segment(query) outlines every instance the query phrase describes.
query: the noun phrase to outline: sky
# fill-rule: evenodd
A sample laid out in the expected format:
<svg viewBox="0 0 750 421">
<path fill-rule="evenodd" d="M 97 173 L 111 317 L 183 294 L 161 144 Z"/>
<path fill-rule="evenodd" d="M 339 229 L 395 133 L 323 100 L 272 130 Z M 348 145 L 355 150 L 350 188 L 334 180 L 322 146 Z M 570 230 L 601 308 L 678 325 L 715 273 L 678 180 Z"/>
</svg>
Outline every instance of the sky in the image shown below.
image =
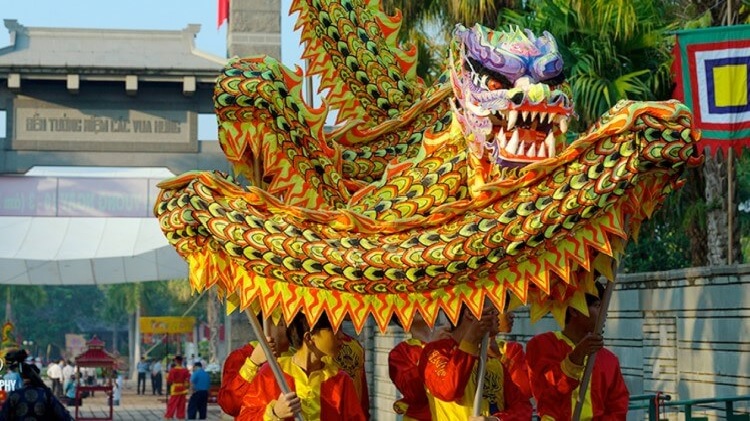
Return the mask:
<svg viewBox="0 0 750 421">
<path fill-rule="evenodd" d="M 171 30 L 182 30 L 189 24 L 200 24 L 201 28 L 194 42 L 198 49 L 220 57 L 226 57 L 226 23 L 217 29 L 217 0 L 129 0 L 125 1 L 97 0 L 0 0 L 0 19 L 16 19 L 22 26 L 35 27 L 90 28 L 115 29 Z M 293 32 L 294 19 L 287 15 L 292 0 L 282 0 L 282 61 L 290 67 L 298 62 L 301 51 L 299 47 L 299 35 Z M 3 24 L 0 28 L 0 48 L 10 45 L 9 33 Z M 0 138 L 5 132 L 5 119 L 0 117 Z M 206 140 L 205 130 L 201 130 L 199 137 Z"/>
</svg>

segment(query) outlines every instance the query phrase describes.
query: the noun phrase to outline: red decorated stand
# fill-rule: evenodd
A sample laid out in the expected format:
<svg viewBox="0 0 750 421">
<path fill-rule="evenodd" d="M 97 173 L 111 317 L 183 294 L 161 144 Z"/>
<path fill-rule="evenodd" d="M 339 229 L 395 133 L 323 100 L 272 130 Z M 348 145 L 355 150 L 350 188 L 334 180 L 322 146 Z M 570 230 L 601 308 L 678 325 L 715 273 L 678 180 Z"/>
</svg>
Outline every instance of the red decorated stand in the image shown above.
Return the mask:
<svg viewBox="0 0 750 421">
<path fill-rule="evenodd" d="M 75 406 L 75 420 L 113 420 L 113 400 L 108 398 L 109 406 L 109 413 L 108 417 L 85 417 L 79 414 L 79 408 L 81 401 L 81 396 L 86 392 L 104 391 L 108 396 L 112 396 L 113 389 L 112 378 L 111 374 L 116 365 L 116 359 L 104 350 L 105 343 L 95 335 L 87 343 L 87 349 L 75 358 L 77 377 L 76 399 Z M 103 385 L 81 385 L 81 376 L 80 369 L 83 367 L 99 367 L 104 369 L 103 372 L 107 373 L 106 378 L 106 383 Z"/>
</svg>

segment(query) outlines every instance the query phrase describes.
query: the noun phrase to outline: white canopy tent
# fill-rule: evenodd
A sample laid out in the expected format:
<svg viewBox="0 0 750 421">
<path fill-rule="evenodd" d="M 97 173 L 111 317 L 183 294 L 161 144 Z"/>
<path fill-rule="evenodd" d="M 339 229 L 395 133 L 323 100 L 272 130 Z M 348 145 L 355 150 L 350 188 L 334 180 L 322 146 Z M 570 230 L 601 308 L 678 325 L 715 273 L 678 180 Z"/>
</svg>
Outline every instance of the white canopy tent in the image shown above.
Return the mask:
<svg viewBox="0 0 750 421">
<path fill-rule="evenodd" d="M 82 215 L 99 214 L 103 216 L 44 216 L 12 215 L 13 211 L 6 208 L 0 217 L 0 229 L 4 234 L 0 247 L 0 284 L 43 285 L 77 285 L 106 284 L 187 278 L 187 264 L 168 243 L 160 229 L 156 218 L 148 215 L 154 199 L 152 186 L 157 181 L 173 175 L 166 170 L 142 169 L 93 169 L 69 168 L 36 169 L 28 174 L 55 186 L 54 192 L 50 193 L 56 200 L 55 214 L 68 214 L 80 210 Z M 91 203 L 110 201 L 118 193 L 109 191 L 113 182 L 121 183 L 125 179 L 130 179 L 128 195 L 148 196 L 137 199 L 139 217 L 112 216 L 113 212 L 80 205 L 80 197 L 64 202 L 71 192 L 81 195 L 82 188 L 92 184 L 105 186 L 96 196 L 88 198 Z M 18 184 L 26 177 L 4 177 L 0 182 L 0 212 L 4 202 L 18 202 L 17 198 L 22 197 L 17 188 L 6 187 L 14 183 L 25 187 L 29 183 Z M 86 178 L 78 184 L 70 181 L 72 177 Z M 37 198 L 45 193 L 41 187 L 35 194 Z M 137 188 L 132 188 L 134 178 Z M 25 197 L 31 194 L 24 190 Z M 102 181 L 109 178 L 109 184 Z M 60 210 L 68 209 L 67 213 Z"/>
</svg>

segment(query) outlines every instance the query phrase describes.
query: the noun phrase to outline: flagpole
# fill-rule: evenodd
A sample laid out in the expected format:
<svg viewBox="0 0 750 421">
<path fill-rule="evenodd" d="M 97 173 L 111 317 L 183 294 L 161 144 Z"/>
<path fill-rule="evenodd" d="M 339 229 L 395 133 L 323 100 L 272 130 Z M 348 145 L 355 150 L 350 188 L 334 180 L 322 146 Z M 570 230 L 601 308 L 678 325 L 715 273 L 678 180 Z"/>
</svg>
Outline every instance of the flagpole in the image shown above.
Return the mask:
<svg viewBox="0 0 750 421">
<path fill-rule="evenodd" d="M 585 370 L 579 388 L 579 392 L 577 397 L 575 409 L 573 414 L 572 421 L 579 421 L 580 419 L 586 394 L 593 371 L 596 353 L 588 356 L 586 363 Z M 607 313 L 616 278 L 616 269 L 613 273 L 613 281 L 607 281 L 607 285 L 601 300 L 601 305 L 599 315 L 597 319 L 594 332 L 602 335 L 604 325 L 607 317 Z M 613 260 L 613 267 L 616 267 Z"/>
<path fill-rule="evenodd" d="M 734 205 L 733 194 L 734 187 L 733 178 L 734 168 L 733 170 L 734 152 L 733 148 L 731 144 L 728 150 L 727 177 L 728 191 L 727 208 L 728 230 L 728 253 L 727 260 L 729 265 L 733 264 L 733 219 L 734 214 L 733 209 Z"/>
</svg>

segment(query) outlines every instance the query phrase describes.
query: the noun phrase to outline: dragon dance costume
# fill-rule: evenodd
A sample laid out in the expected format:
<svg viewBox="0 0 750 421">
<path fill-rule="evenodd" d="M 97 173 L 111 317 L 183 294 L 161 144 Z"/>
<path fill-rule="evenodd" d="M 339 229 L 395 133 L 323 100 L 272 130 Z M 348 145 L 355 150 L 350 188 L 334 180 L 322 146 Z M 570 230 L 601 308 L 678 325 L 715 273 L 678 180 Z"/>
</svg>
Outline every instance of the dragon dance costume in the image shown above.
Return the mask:
<svg viewBox="0 0 750 421">
<path fill-rule="evenodd" d="M 544 421 L 571 419 L 578 394 L 578 389 L 584 366 L 575 365 L 567 357 L 574 347 L 574 343 L 559 331 L 538 335 L 530 340 L 526 348 L 526 355 L 533 394 L 537 401 L 537 411 Z M 617 357 L 609 350 L 603 348 L 596 353 L 590 387 L 587 390 L 580 420 L 622 421 L 626 419 L 629 400 L 629 393 L 623 379 Z"/>
<path fill-rule="evenodd" d="M 242 347 L 235 350 L 230 353 L 225 360 L 223 365 L 221 386 L 218 393 L 217 402 L 224 413 L 236 417 L 240 412 L 243 397 L 250 385 L 250 383 L 257 373 L 257 366 L 249 359 L 255 348 L 259 345 L 257 341 L 252 341 Z"/>
<path fill-rule="evenodd" d="M 529 382 L 528 369 L 523 345 L 517 342 L 498 339 L 497 342 L 500 353 L 500 360 L 504 368 L 510 376 L 513 382 L 518 388 L 522 395 L 529 399 L 531 398 L 532 394 Z"/>
<path fill-rule="evenodd" d="M 278 361 L 290 390 L 295 391 L 302 404 L 302 415 L 304 420 L 311 421 L 343 420 L 360 421 L 366 420 L 352 380 L 347 374 L 328 358 L 324 358 L 325 365 L 322 369 L 311 372 L 309 376 L 299 367 L 295 364 L 291 356 L 278 357 Z M 272 409 L 281 391 L 268 364 L 264 364 L 259 370 L 249 389 L 244 396 L 242 410 L 236 419 L 240 421 L 275 420 Z"/>
<path fill-rule="evenodd" d="M 388 359 L 389 375 L 393 383 L 404 398 L 394 402 L 393 408 L 396 413 L 402 415 L 404 421 L 431 421 L 431 417 L 428 399 L 425 389 L 424 380 L 419 368 L 420 357 L 426 342 L 412 338 L 397 344 L 389 353 Z"/>
<path fill-rule="evenodd" d="M 436 420 L 452 420 L 467 419 L 471 416 L 473 401 L 477 385 L 476 367 L 478 350 L 476 346 L 463 341 L 459 344 L 451 337 L 426 344 L 420 358 L 419 370 L 423 377 L 432 416 Z M 482 404 L 480 415 L 501 417 L 502 420 L 517 421 L 527 421 L 531 419 L 532 409 L 530 402 L 517 387 L 498 359 L 488 357 L 485 377 Z"/>
<path fill-rule="evenodd" d="M 221 146 L 236 172 L 252 183 L 246 186 L 219 172 L 190 172 L 162 182 L 154 211 L 168 240 L 189 263 L 191 285 L 198 291 L 215 285 L 230 307 L 261 309 L 266 315 L 279 308 L 287 322 L 301 310 L 314 322 L 325 311 L 336 328 L 349 317 L 358 332 L 371 314 L 382 331 L 395 316 L 407 330 L 417 311 L 432 326 L 441 310 L 454 322 L 463 303 L 477 316 L 486 298 L 502 309 L 507 290 L 531 308 L 532 322 L 550 312 L 561 322 L 569 305 L 585 312 L 584 296 L 600 273 L 612 281 L 612 262 L 622 255 L 627 240 L 682 181 L 684 169 L 702 163 L 690 111 L 680 102 L 620 102 L 570 145 L 565 139 L 573 112 L 570 89 L 562 72 L 562 58 L 553 35 L 514 28 L 501 32 L 478 26 L 456 28 L 447 72 L 431 88 L 415 75 L 415 50 L 402 51 L 396 41 L 400 18 L 385 15 L 375 0 L 294 0 L 291 11 L 297 12 L 310 74 L 320 76 L 323 106 L 311 109 L 302 98 L 302 71 L 292 72 L 268 56 L 229 60 L 213 92 Z M 337 111 L 338 126 L 332 131 L 323 131 L 328 111 Z"/>
<path fill-rule="evenodd" d="M 364 413 L 367 419 L 369 419 L 369 394 L 365 366 L 365 354 L 364 349 L 358 340 L 348 335 L 342 331 L 338 331 L 337 338 L 340 342 L 340 347 L 333 361 L 352 378 L 358 396 Z"/>
<path fill-rule="evenodd" d="M 563 74 L 562 56 L 552 35 L 514 28 L 496 31 L 480 26 L 455 28 L 448 70 L 429 88 L 416 74 L 416 48 L 402 50 L 397 41 L 401 18 L 384 15 L 377 0 L 293 0 L 292 11 L 297 13 L 309 75 L 319 76 L 323 105 L 315 109 L 302 100 L 302 70 L 291 71 L 267 55 L 230 60 L 215 84 L 214 103 L 219 125 L 219 142 L 235 173 L 251 182 L 246 186 L 220 172 L 190 172 L 162 182 L 154 211 L 168 240 L 189 264 L 191 286 L 197 291 L 216 286 L 230 308 L 252 308 L 268 314 L 279 308 L 287 322 L 302 310 L 312 324 L 325 312 L 335 329 L 348 318 L 359 333 L 371 315 L 382 332 L 394 316 L 407 331 L 417 312 L 432 327 L 441 311 L 455 324 L 464 305 L 477 317 L 488 297 L 496 308 L 504 308 L 506 291 L 530 307 L 532 323 L 550 312 L 562 327 L 567 307 L 586 313 L 585 297 L 601 274 L 613 282 L 613 263 L 622 256 L 627 241 L 675 189 L 682 187 L 684 170 L 702 163 L 690 111 L 678 101 L 652 102 L 620 101 L 571 144 L 565 138 L 573 114 L 572 94 Z M 470 375 L 475 359 L 448 342 L 433 351 L 462 368 L 455 375 Z M 466 384 L 439 396 L 466 399 Z M 324 131 L 328 111 L 336 111 L 337 127 Z M 503 395 L 504 408 L 516 400 Z"/>
</svg>

